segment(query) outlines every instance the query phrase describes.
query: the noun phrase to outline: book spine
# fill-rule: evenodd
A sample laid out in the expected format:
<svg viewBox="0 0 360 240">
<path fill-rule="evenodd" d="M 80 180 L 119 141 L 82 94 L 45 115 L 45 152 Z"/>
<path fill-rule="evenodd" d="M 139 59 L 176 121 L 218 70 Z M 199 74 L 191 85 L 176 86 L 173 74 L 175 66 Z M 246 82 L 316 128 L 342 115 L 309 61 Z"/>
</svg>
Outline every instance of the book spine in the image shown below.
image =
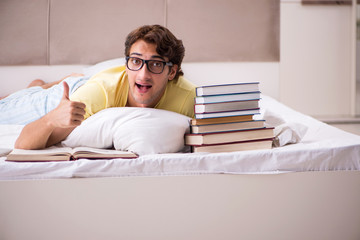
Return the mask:
<svg viewBox="0 0 360 240">
<path fill-rule="evenodd" d="M 260 113 L 260 109 L 249 109 L 249 110 L 231 111 L 217 112 L 213 113 L 209 113 L 195 114 L 195 118 L 198 119 L 214 118 L 223 117 L 239 116 L 252 115 L 258 114 Z"/>
<path fill-rule="evenodd" d="M 210 95 L 198 97 L 195 97 L 195 104 L 214 103 L 218 103 L 234 101 L 256 100 L 258 100 L 260 99 L 260 92 L 250 92 L 246 93 L 240 93 L 230 94 Z"/>
<path fill-rule="evenodd" d="M 196 90 L 196 96 L 202 96 L 203 94 L 203 87 L 197 87 Z"/>
<path fill-rule="evenodd" d="M 215 95 L 222 94 L 231 94 L 242 93 L 258 91 L 259 87 L 258 88 L 259 82 L 247 82 L 245 83 L 236 83 L 228 84 L 212 85 L 202 86 L 197 88 L 196 91 L 197 96 L 203 96 L 212 95 L 217 94 Z M 230 86 L 231 90 L 228 90 Z"/>
<path fill-rule="evenodd" d="M 195 145 L 187 145 L 193 147 L 210 146 L 217 146 L 233 144 L 243 143 L 258 142 L 268 141 L 272 141 L 275 139 L 273 138 L 261 138 L 263 139 L 248 140 L 242 141 L 238 141 L 222 143 L 207 144 Z"/>
<path fill-rule="evenodd" d="M 272 127 L 260 127 L 262 128 L 248 129 L 237 130 L 223 131 L 214 132 L 206 133 L 202 133 L 198 134 L 190 133 L 184 135 L 188 136 L 203 136 L 217 134 L 223 134 L 239 132 L 257 131 L 262 131 L 271 130 L 275 129 Z"/>
<path fill-rule="evenodd" d="M 233 101 L 218 103 L 210 103 L 194 104 L 194 112 L 197 113 L 213 113 L 218 112 L 235 111 L 246 110 L 259 108 L 259 99 L 255 100 L 234 101 Z"/>
<path fill-rule="evenodd" d="M 259 82 L 238 82 L 240 83 L 236 83 L 222 84 L 206 85 L 204 85 L 198 88 L 202 88 L 217 87 L 228 86 L 243 85 L 257 84 L 258 86 Z"/>
</svg>

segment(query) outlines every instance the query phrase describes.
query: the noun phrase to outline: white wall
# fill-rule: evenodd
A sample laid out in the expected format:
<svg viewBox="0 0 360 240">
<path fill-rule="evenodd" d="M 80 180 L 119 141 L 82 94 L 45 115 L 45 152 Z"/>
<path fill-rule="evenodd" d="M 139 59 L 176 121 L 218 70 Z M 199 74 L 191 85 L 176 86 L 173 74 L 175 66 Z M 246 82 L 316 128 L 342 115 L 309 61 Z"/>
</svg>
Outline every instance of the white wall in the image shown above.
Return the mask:
<svg viewBox="0 0 360 240">
<path fill-rule="evenodd" d="M 350 5 L 302 5 L 300 1 L 282 1 L 280 22 L 281 26 L 280 42 L 280 100 L 291 107 L 304 113 L 316 116 L 333 115 L 349 115 L 353 112 L 354 80 L 351 73 L 352 69 L 352 41 L 351 16 L 352 10 Z"/>
</svg>

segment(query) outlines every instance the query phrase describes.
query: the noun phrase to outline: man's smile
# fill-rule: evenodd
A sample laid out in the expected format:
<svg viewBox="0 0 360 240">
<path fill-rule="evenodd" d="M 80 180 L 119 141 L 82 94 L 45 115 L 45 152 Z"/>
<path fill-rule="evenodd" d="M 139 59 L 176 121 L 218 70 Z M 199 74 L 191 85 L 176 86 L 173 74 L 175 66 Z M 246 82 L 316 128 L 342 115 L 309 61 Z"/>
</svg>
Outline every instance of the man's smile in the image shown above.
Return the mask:
<svg viewBox="0 0 360 240">
<path fill-rule="evenodd" d="M 153 86 L 150 84 L 145 84 L 135 83 L 135 84 L 137 88 L 140 93 L 145 93 Z"/>
</svg>

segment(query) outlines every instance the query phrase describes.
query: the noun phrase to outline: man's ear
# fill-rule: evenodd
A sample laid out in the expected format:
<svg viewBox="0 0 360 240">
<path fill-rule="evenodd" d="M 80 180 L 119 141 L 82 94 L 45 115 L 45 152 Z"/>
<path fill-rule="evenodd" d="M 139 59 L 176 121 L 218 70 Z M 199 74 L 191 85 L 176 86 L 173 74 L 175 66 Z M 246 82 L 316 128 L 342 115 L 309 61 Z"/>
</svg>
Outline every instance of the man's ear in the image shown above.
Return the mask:
<svg viewBox="0 0 360 240">
<path fill-rule="evenodd" d="M 178 65 L 174 64 L 176 65 L 173 65 L 170 69 L 169 76 L 168 80 L 171 81 L 169 80 L 173 80 L 176 75 L 178 69 Z"/>
</svg>

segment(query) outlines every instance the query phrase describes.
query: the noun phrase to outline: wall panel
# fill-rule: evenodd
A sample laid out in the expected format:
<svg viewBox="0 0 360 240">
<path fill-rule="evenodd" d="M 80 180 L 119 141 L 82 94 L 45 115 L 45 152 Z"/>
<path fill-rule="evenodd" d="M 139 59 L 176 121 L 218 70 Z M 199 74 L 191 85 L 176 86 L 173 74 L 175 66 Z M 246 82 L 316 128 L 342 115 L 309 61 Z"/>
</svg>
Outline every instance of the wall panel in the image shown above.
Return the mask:
<svg viewBox="0 0 360 240">
<path fill-rule="evenodd" d="M 184 61 L 190 62 L 199 61 L 203 62 L 210 61 L 214 62 L 225 61 L 256 62 L 279 61 L 279 0 L 259 0 L 255 1 L 241 0 L 125 0 L 31 0 L 27 1 L 15 0 L 0 0 L 0 65 L 34 65 L 48 64 L 52 65 L 67 64 L 91 64 L 104 60 L 123 56 L 124 49 L 123 45 L 126 35 L 136 27 L 146 24 L 161 24 L 170 28 L 179 38 L 183 39 L 186 49 L 186 55 Z"/>
<path fill-rule="evenodd" d="M 48 0 L 34 0 L 30 1 L 16 0 L 0 0 L 0 65 L 15 65 L 38 64 L 47 64 L 48 19 Z"/>
<path fill-rule="evenodd" d="M 123 57 L 124 47 L 124 42 L 127 34 L 132 30 L 141 25 L 148 24 L 164 24 L 165 4 L 164 0 L 90 0 L 77 0 L 75 5 L 73 0 L 62 0 L 60 1 L 51 1 L 50 18 L 50 64 L 91 64 L 100 61 L 118 57 Z"/>
<path fill-rule="evenodd" d="M 280 4 L 279 0 L 259 0 L 255 1 L 243 0 L 168 0 L 167 26 L 177 35 L 183 39 L 186 50 L 186 54 L 185 61 L 258 61 L 262 62 L 267 61 L 279 61 L 279 18 Z"/>
</svg>

